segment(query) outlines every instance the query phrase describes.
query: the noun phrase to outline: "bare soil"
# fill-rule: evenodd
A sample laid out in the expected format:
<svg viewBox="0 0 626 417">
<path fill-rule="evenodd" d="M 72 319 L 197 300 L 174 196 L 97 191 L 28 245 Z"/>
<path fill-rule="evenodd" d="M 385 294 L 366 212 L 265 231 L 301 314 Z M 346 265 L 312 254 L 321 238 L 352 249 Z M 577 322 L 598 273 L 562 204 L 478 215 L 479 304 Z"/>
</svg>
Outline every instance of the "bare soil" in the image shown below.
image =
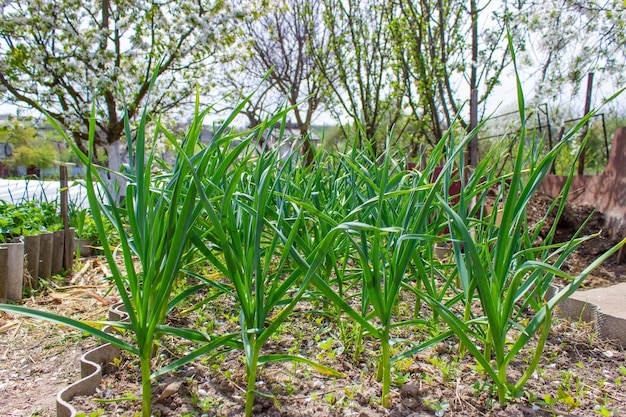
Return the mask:
<svg viewBox="0 0 626 417">
<path fill-rule="evenodd" d="M 574 237 L 588 236 L 598 234 L 598 236 L 583 243 L 577 251 L 565 262 L 564 270 L 574 276 L 579 273 L 597 258 L 619 242 L 620 238 L 624 238 L 613 231 L 604 230 L 604 215 L 600 212 L 595 211 L 593 207 L 582 205 L 566 205 L 558 223 L 554 239 L 555 242 L 565 242 Z M 583 288 L 593 288 L 606 287 L 624 282 L 626 278 L 626 263 L 617 264 L 617 254 L 615 254 L 591 274 L 585 282 Z M 551 197 L 541 194 L 535 194 L 532 199 L 527 212 L 527 216 L 530 224 L 539 224 L 545 216 L 545 221 L 542 228 L 541 237 L 545 236 L 555 220 L 555 209 L 546 216 L 552 201 Z M 611 238 L 611 235 L 617 235 L 617 238 Z"/>
<path fill-rule="evenodd" d="M 394 374 L 393 407 L 387 411 L 380 406 L 380 385 L 374 378 L 377 346 L 373 340 L 364 339 L 364 352 L 354 360 L 354 345 L 345 343 L 334 320 L 311 312 L 304 306 L 270 343 L 266 351 L 298 353 L 318 360 L 343 373 L 345 378 L 326 377 L 304 366 L 287 363 L 265 366 L 259 372 L 257 388 L 265 396 L 258 396 L 254 415 L 265 416 L 488 416 L 569 416 L 626 415 L 626 353 L 623 348 L 598 338 L 590 324 L 556 319 L 538 370 L 528 382 L 524 396 L 513 400 L 504 408 L 498 405 L 493 387 L 469 356 L 459 358 L 454 339 L 397 364 Z M 0 312 L 0 416 L 56 416 L 55 394 L 61 389 L 79 378 L 79 356 L 100 342 L 74 330 Z M 154 382 L 154 416 L 242 416 L 245 392 L 244 364 L 240 352 L 223 352 L 213 357 L 204 358 Z M 108 275 L 108 269 L 101 258 L 84 259 L 71 276 L 47 286 L 46 290 L 24 302 L 28 306 L 57 312 L 85 320 L 105 319 L 109 305 L 118 301 L 102 278 Z M 76 398 L 73 403 L 79 411 L 114 416 L 135 416 L 140 410 L 138 365 L 134 357 L 123 356 L 120 361 L 108 365 L 101 386 L 93 397 Z M 566 266 L 572 274 L 581 270 L 613 243 L 601 236 L 583 245 Z M 589 287 L 607 286 L 625 281 L 625 268 L 612 258 L 585 283 Z M 568 207 L 559 228 L 558 239 L 568 239 L 591 213 L 587 207 Z M 162 364 L 170 361 L 189 347 L 179 341 L 166 339 L 162 342 L 155 360 Z M 238 318 L 225 301 L 220 310 L 211 312 L 212 323 L 226 330 L 235 328 Z M 532 342 L 510 371 L 510 378 L 520 377 L 536 345 Z M 550 200 L 538 196 L 532 207 L 541 215 L 529 212 L 530 221 L 539 221 Z M 602 224 L 601 214 L 596 213 L 586 225 L 583 234 L 598 232 Z M 182 316 L 179 324 L 194 325 L 198 317 Z M 410 299 L 398 307 L 411 310 Z"/>
<path fill-rule="evenodd" d="M 0 416 L 56 416 L 56 404 L 55 399 L 57 392 L 80 377 L 79 359 L 84 352 L 98 345 L 99 341 L 73 329 L 26 317 L 0 312 Z M 33 308 L 42 309 L 84 320 L 100 320 L 107 317 L 109 301 L 104 299 L 108 286 L 102 282 L 103 270 L 107 268 L 95 259 L 85 262 L 84 268 L 77 271 L 66 280 L 51 284 L 45 292 L 35 297 L 23 300 L 23 304 Z"/>
</svg>

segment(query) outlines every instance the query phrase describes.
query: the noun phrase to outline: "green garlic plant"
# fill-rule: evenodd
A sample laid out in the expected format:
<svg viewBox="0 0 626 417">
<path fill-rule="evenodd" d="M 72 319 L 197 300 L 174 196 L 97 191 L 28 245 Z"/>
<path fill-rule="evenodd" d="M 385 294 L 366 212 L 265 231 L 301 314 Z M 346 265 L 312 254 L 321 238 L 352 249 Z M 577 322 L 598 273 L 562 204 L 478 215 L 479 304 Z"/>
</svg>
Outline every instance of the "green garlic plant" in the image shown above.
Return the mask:
<svg viewBox="0 0 626 417">
<path fill-rule="evenodd" d="M 190 239 L 195 221 L 202 211 L 198 198 L 197 183 L 193 180 L 194 176 L 203 176 L 207 161 L 215 157 L 215 148 L 210 147 L 197 152 L 205 112 L 199 113 L 197 105 L 195 117 L 181 145 L 177 144 L 173 136 L 159 127 L 155 130 L 154 141 L 161 134 L 172 141 L 178 152 L 176 161 L 170 172 L 158 172 L 157 168 L 163 165 L 147 147 L 149 139 L 145 134 L 149 119 L 147 113 L 143 113 L 136 132 L 132 133 L 127 117 L 125 133 L 129 149 L 129 164 L 123 174 L 128 182 L 125 199 L 121 206 L 114 195 L 110 193 L 99 173 L 100 167 L 94 163 L 95 115 L 91 117 L 89 155 L 85 155 L 78 149 L 56 121 L 50 120 L 87 167 L 86 186 L 90 208 L 115 285 L 121 297 L 128 320 L 124 322 L 106 322 L 116 328 L 126 330 L 130 337 L 130 341 L 122 336 L 106 333 L 99 329 L 103 323 L 89 323 L 19 306 L 0 305 L 0 309 L 40 318 L 79 329 L 121 348 L 139 357 L 142 383 L 142 416 L 151 416 L 152 400 L 151 396 L 152 360 L 158 339 L 164 334 L 170 334 L 203 343 L 198 350 L 202 353 L 227 343 L 234 336 L 224 335 L 213 337 L 192 329 L 173 328 L 165 325 L 166 316 L 180 299 L 173 294 L 181 267 L 193 252 Z M 111 247 L 103 218 L 107 218 L 119 233 L 119 247 Z M 177 366 L 198 356 L 197 350 L 179 361 Z M 118 255 L 122 256 L 123 266 L 117 265 Z M 196 165 L 187 164 L 189 160 L 197 161 Z M 225 134 L 225 127 L 218 134 Z"/>
<path fill-rule="evenodd" d="M 266 149 L 257 150 L 258 137 L 271 134 L 284 115 L 279 114 L 243 136 L 234 148 L 239 157 L 231 159 L 228 166 L 218 166 L 207 175 L 195 177 L 204 210 L 196 229 L 194 243 L 196 248 L 214 268 L 226 278 L 228 285 L 221 288 L 235 299 L 240 316 L 240 342 L 245 357 L 247 384 L 245 415 L 251 417 L 256 393 L 257 370 L 261 365 L 279 361 L 292 361 L 306 364 L 325 374 L 337 376 L 341 374 L 308 358 L 290 354 L 262 354 L 263 345 L 277 332 L 306 292 L 312 279 L 318 276 L 318 271 L 342 229 L 374 229 L 370 226 L 356 223 L 336 225 L 325 237 L 311 246 L 302 244 L 302 235 L 306 233 L 304 212 L 286 198 L 291 191 L 294 166 L 287 161 L 279 161 L 278 151 Z M 231 143 L 225 141 L 217 146 L 230 150 Z"/>
<path fill-rule="evenodd" d="M 576 277 L 571 277 L 560 269 L 567 258 L 580 244 L 591 237 L 582 237 L 560 244 L 553 244 L 552 240 L 565 202 L 565 198 L 557 199 L 548 210 L 556 210 L 556 218 L 546 237 L 539 239 L 543 221 L 536 225 L 527 224 L 526 210 L 530 200 L 549 171 L 561 148 L 574 138 L 593 114 L 589 114 L 550 151 L 542 156 L 542 141 L 526 135 L 523 93 L 518 79 L 519 112 L 522 125 L 517 139 L 518 144 L 511 173 L 494 177 L 490 172 L 498 171 L 498 163 L 491 158 L 483 159 L 467 181 L 463 181 L 459 204 L 453 205 L 441 195 L 439 202 L 447 214 L 454 259 L 460 284 L 465 315 L 461 318 L 457 311 L 423 291 L 416 290 L 417 295 L 444 319 L 461 343 L 461 351 L 467 350 L 495 383 L 500 403 L 522 394 L 522 388 L 538 366 L 551 326 L 551 316 L 556 306 L 577 289 L 589 274 L 624 244 L 624 240 L 601 256 Z M 508 367 L 536 335 L 538 341 L 524 374 L 516 381 L 510 381 L 507 374 Z M 499 185 L 493 212 L 487 216 L 471 207 L 469 200 L 473 198 L 483 203 L 489 187 L 495 184 Z M 549 292 L 553 279 L 558 276 L 568 280 L 569 284 L 551 298 Z M 562 194 L 567 194 L 574 171 L 573 165 Z M 458 164 L 463 172 L 463 161 L 461 157 Z M 496 160 L 503 160 L 496 152 Z M 533 145 L 527 150 L 527 141 Z M 499 203 L 502 207 L 498 214 Z"/>
</svg>

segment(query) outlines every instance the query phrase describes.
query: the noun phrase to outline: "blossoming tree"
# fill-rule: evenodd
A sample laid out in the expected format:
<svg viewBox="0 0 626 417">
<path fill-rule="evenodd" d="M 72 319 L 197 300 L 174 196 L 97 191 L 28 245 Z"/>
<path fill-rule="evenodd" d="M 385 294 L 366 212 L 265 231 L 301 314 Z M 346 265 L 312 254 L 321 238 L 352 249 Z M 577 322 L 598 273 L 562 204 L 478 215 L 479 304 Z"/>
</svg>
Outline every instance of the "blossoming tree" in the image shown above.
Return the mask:
<svg viewBox="0 0 626 417">
<path fill-rule="evenodd" d="M 150 2 L 127 0 L 4 0 L 0 9 L 0 100 L 36 108 L 53 116 L 71 133 L 77 145 L 84 151 L 88 134 L 88 124 L 94 102 L 97 115 L 96 146 L 107 148 L 109 168 L 119 168 L 119 142 L 124 129 L 122 114 L 125 104 L 132 120 L 144 106 L 156 115 L 183 103 L 194 93 L 197 85 L 207 90 L 211 85 L 211 66 L 220 59 L 233 41 L 233 23 L 246 17 L 245 9 L 236 11 L 228 2 L 217 0 L 201 0 L 193 2 Z M 150 78 L 159 67 L 156 84 L 148 95 Z"/>
</svg>

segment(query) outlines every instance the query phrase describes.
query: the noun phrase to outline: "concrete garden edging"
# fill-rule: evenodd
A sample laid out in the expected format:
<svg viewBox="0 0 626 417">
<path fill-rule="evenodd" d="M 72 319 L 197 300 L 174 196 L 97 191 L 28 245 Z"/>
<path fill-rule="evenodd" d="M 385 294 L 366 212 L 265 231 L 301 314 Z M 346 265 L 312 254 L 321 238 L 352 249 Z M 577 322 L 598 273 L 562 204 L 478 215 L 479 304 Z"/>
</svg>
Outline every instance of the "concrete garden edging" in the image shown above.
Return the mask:
<svg viewBox="0 0 626 417">
<path fill-rule="evenodd" d="M 54 232 L 42 232 L 39 236 L 40 240 L 39 245 L 39 267 L 38 279 L 48 280 L 52 277 L 52 262 L 54 239 Z"/>
<path fill-rule="evenodd" d="M 39 255 L 40 249 L 40 237 L 38 233 L 33 235 L 26 235 L 22 237 L 24 244 L 24 258 L 25 256 L 24 266 L 28 274 L 28 278 L 24 282 L 25 288 L 35 289 L 39 288 L 39 284 L 38 280 L 39 276 L 39 267 L 40 259 Z"/>
<path fill-rule="evenodd" d="M 78 413 L 73 406 L 69 403 L 75 396 L 86 395 L 92 395 L 96 390 L 102 379 L 102 366 L 121 356 L 121 350 L 108 342 L 91 350 L 82 355 L 80 360 L 81 374 L 81 379 L 73 383 L 57 393 L 56 399 L 57 407 L 57 417 L 75 417 Z M 112 306 L 109 310 L 109 319 L 112 321 L 119 321 L 124 319 L 128 316 L 123 310 L 123 304 L 119 303 Z M 112 328 L 108 326 L 103 329 L 108 332 L 113 332 Z"/>
<path fill-rule="evenodd" d="M 596 333 L 603 339 L 623 347 L 626 346 L 626 306 L 623 301 L 626 300 L 626 282 L 613 286 L 588 290 L 579 290 L 577 291 L 557 306 L 558 314 L 573 320 L 581 320 L 587 322 L 593 323 Z"/>
<path fill-rule="evenodd" d="M 5 281 L 2 285 L 6 285 L 5 299 L 17 302 L 22 299 L 24 268 L 24 244 L 22 239 L 18 238 L 12 242 L 0 243 L 0 247 L 3 248 L 2 255 L 0 258 L 0 281 Z"/>
<path fill-rule="evenodd" d="M 51 271 L 53 275 L 61 273 L 63 269 L 63 265 L 65 234 L 65 230 L 62 229 L 54 232 L 53 243 L 53 249 Z"/>
<path fill-rule="evenodd" d="M 62 230 L 51 232 L 43 232 L 33 235 L 22 235 L 12 238 L 5 236 L 6 242 L 0 241 L 0 277 L 0 300 L 6 299 L 15 302 L 20 302 L 23 297 L 23 291 L 27 289 L 34 290 L 40 288 L 40 279 L 48 281 L 54 275 L 62 273 L 64 269 L 71 270 L 74 256 L 69 256 L 70 264 L 66 266 L 64 261 L 66 236 L 73 241 L 74 229 L 70 228 L 66 231 Z"/>
</svg>

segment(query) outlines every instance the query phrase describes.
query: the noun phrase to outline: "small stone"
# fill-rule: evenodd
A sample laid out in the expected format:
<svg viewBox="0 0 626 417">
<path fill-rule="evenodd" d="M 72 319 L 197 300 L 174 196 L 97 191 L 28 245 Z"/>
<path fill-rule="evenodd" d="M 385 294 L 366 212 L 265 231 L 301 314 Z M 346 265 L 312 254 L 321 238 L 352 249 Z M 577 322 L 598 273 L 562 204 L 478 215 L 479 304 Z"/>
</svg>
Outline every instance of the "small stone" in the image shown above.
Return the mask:
<svg viewBox="0 0 626 417">
<path fill-rule="evenodd" d="M 101 397 L 105 399 L 110 399 L 115 397 L 115 390 L 111 389 L 106 389 L 101 392 Z"/>
<path fill-rule="evenodd" d="M 233 394 L 232 393 L 236 390 L 234 390 L 233 386 L 231 386 L 230 382 L 226 380 L 223 380 L 218 383 L 218 389 L 223 393 L 227 395 Z"/>
<path fill-rule="evenodd" d="M 183 375 L 186 377 L 192 377 L 198 374 L 198 370 L 194 367 L 192 366 L 184 370 Z"/>
<path fill-rule="evenodd" d="M 324 382 L 322 380 L 318 379 L 315 379 L 313 383 L 313 387 L 317 389 L 323 389 L 325 386 Z"/>
<path fill-rule="evenodd" d="M 171 383 L 166 386 L 160 396 L 158 397 L 157 402 L 169 397 L 178 392 L 182 385 L 182 381 L 178 381 Z"/>
<path fill-rule="evenodd" d="M 440 355 L 444 355 L 450 353 L 450 348 L 446 343 L 442 342 L 443 343 L 439 343 L 435 348 L 435 351 Z"/>
<path fill-rule="evenodd" d="M 356 401 L 362 406 L 367 406 L 369 403 L 369 399 L 360 393 L 356 393 L 355 396 Z"/>
<path fill-rule="evenodd" d="M 537 417 L 545 415 L 538 408 L 532 407 L 528 407 L 523 405 L 517 404 L 513 404 L 500 411 L 496 415 L 499 417 Z M 568 415 L 568 417 L 575 417 L 575 415 Z"/>
</svg>

